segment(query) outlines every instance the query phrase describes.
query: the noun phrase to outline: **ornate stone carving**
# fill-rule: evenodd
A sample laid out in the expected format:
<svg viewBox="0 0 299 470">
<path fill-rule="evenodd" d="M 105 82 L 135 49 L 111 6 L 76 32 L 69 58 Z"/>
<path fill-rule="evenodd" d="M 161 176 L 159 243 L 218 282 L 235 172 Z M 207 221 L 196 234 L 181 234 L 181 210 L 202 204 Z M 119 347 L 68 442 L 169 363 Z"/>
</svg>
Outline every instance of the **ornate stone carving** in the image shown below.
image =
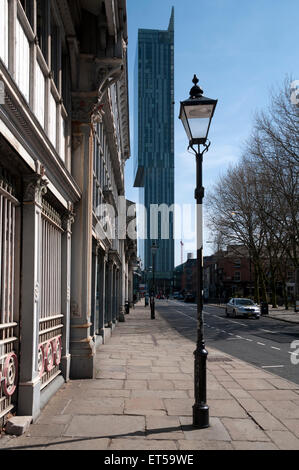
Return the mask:
<svg viewBox="0 0 299 470">
<path fill-rule="evenodd" d="M 24 179 L 25 184 L 25 188 L 23 196 L 23 202 L 35 202 L 41 204 L 42 202 L 42 198 L 47 192 L 47 187 L 48 183 L 47 180 L 43 180 L 41 175 L 37 174 L 32 174 L 34 175 L 25 176 Z"/>
<path fill-rule="evenodd" d="M 95 92 L 77 93 L 72 93 L 72 120 L 82 123 L 89 124 L 91 123 L 91 115 L 95 106 L 98 101 L 98 93 L 96 90 Z"/>
<path fill-rule="evenodd" d="M 39 300 L 40 291 L 40 287 L 38 282 L 36 282 L 34 290 L 34 300 L 36 304 Z"/>
<path fill-rule="evenodd" d="M 71 232 L 71 227 L 74 222 L 75 218 L 74 206 L 73 205 L 69 200 L 68 203 L 68 208 L 67 212 L 63 215 L 62 220 L 62 225 L 64 230 L 68 232 Z"/>
</svg>

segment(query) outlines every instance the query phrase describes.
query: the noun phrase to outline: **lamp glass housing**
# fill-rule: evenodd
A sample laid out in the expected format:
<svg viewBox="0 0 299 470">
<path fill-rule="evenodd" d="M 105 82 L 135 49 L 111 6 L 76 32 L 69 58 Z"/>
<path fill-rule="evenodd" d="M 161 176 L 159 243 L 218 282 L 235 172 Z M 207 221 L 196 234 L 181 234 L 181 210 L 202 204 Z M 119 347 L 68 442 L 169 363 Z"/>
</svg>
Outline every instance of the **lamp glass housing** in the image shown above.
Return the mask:
<svg viewBox="0 0 299 470">
<path fill-rule="evenodd" d="M 217 100 L 210 99 L 203 96 L 198 98 L 191 98 L 182 102 L 181 103 L 180 116 L 190 143 L 190 145 L 197 144 L 205 144 L 207 139 L 212 118 L 217 104 Z"/>
</svg>

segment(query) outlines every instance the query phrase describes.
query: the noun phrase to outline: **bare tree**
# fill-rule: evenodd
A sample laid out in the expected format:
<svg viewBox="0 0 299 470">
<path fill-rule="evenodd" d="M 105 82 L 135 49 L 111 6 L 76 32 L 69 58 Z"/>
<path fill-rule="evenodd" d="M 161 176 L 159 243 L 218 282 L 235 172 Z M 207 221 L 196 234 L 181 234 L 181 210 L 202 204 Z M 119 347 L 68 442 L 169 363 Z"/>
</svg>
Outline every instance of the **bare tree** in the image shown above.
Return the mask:
<svg viewBox="0 0 299 470">
<path fill-rule="evenodd" d="M 269 109 L 256 115 L 252 133 L 245 146 L 245 151 L 240 163 L 233 167 L 221 178 L 207 198 L 208 202 L 210 226 L 215 233 L 219 233 L 226 244 L 244 244 L 247 248 L 255 271 L 255 296 L 259 302 L 259 287 L 260 285 L 262 299 L 267 300 L 267 283 L 271 288 L 272 305 L 276 307 L 276 286 L 279 279 L 286 276 L 285 262 L 298 273 L 299 208 L 299 108 L 291 103 L 291 79 L 286 79 L 283 88 L 272 95 Z M 297 279 L 297 298 L 299 298 L 299 283 Z M 284 293 L 286 277 L 283 281 Z"/>
</svg>

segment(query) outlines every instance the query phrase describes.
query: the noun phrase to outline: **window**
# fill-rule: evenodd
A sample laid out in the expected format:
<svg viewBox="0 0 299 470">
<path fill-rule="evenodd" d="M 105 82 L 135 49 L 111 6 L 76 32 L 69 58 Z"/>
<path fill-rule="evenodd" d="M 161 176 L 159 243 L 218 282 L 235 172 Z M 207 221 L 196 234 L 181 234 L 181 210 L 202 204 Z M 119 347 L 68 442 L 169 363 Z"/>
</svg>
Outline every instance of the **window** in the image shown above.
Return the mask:
<svg viewBox="0 0 299 470">
<path fill-rule="evenodd" d="M 241 279 L 241 275 L 240 271 L 236 271 L 234 274 L 233 280 L 236 281 L 240 281 Z"/>
<path fill-rule="evenodd" d="M 16 24 L 16 81 L 18 86 L 20 90 L 23 94 L 29 103 L 29 81 L 30 59 L 30 45 L 24 30 L 18 18 L 17 17 Z"/>
<path fill-rule="evenodd" d="M 49 102 L 49 137 L 54 147 L 56 148 L 56 136 L 57 116 L 57 107 L 55 99 L 51 92 Z"/>
<path fill-rule="evenodd" d="M 65 120 L 61 114 L 60 119 L 60 150 L 59 154 L 62 160 L 65 161 L 65 156 L 66 134 L 66 124 Z"/>
<path fill-rule="evenodd" d="M 47 63 L 48 61 L 48 56 L 47 33 L 47 8 L 48 2 L 45 0 L 37 0 L 37 36 L 40 48 L 46 61 Z"/>
<path fill-rule="evenodd" d="M 0 0 L 0 9 L 1 13 L 0 18 L 0 57 L 3 61 L 6 66 L 8 67 L 8 0 Z"/>
<path fill-rule="evenodd" d="M 59 34 L 59 30 L 52 17 L 51 20 L 51 70 L 53 75 L 53 79 L 56 85 L 57 89 L 59 89 L 59 81 L 60 61 L 61 63 L 60 55 Z"/>
<path fill-rule="evenodd" d="M 35 113 L 42 127 L 44 127 L 45 119 L 45 77 L 38 62 L 36 63 L 35 80 Z"/>
<path fill-rule="evenodd" d="M 33 13 L 32 6 L 33 8 L 32 0 L 20 0 L 20 2 L 24 11 L 31 26 L 33 26 Z"/>
</svg>

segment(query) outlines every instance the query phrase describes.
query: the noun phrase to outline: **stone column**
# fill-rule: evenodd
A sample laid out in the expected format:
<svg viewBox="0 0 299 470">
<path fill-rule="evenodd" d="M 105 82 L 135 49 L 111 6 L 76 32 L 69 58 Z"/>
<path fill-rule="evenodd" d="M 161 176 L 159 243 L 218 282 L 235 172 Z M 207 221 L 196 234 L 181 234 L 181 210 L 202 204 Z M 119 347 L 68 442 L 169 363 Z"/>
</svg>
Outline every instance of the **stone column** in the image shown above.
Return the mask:
<svg viewBox="0 0 299 470">
<path fill-rule="evenodd" d="M 116 324 L 117 310 L 117 304 L 116 300 L 117 290 L 117 280 L 116 269 L 116 265 L 114 265 L 113 268 L 113 288 L 112 295 L 113 293 L 112 302 L 112 307 L 113 305 L 112 312 L 112 321 L 114 325 Z"/>
<path fill-rule="evenodd" d="M 116 311 L 116 320 L 119 321 L 120 321 L 120 296 L 121 292 L 120 285 L 120 270 L 118 266 L 116 273 Z"/>
<path fill-rule="evenodd" d="M 82 192 L 82 198 L 79 204 L 75 207 L 76 217 L 73 227 L 72 246 L 72 278 L 71 301 L 71 326 L 70 349 L 72 358 L 71 362 L 70 375 L 71 379 L 83 379 L 94 378 L 94 367 L 95 345 L 90 334 L 91 328 L 92 249 L 92 210 L 93 160 L 92 156 L 93 148 L 93 138 L 90 123 L 90 117 L 87 112 L 73 112 L 73 119 L 77 117 L 79 121 L 73 121 L 73 146 L 72 163 L 73 175 Z"/>
<path fill-rule="evenodd" d="M 112 327 L 112 319 L 113 299 L 113 264 L 112 260 L 108 260 L 108 282 L 106 294 L 107 296 L 107 313 L 108 325 L 111 329 Z"/>
<path fill-rule="evenodd" d="M 62 258 L 62 277 L 61 292 L 62 300 L 61 298 L 62 313 L 64 316 L 63 324 L 62 351 L 61 368 L 64 379 L 68 382 L 70 375 L 70 363 L 71 359 L 70 350 L 70 312 L 71 290 L 71 234 L 72 236 L 71 227 L 74 221 L 74 214 L 72 205 L 69 201 L 68 206 L 68 213 L 63 218 L 63 226 L 64 232 L 62 236 L 62 244 L 61 248 Z"/>
<path fill-rule="evenodd" d="M 105 284 L 106 274 L 106 258 L 104 254 L 99 249 L 98 262 L 97 285 L 97 293 L 99 301 L 98 304 L 98 334 L 104 338 L 105 308 L 105 294 L 106 288 Z"/>
<path fill-rule="evenodd" d="M 123 322 L 124 320 L 125 322 L 125 264 L 126 266 L 125 253 L 124 247 L 125 242 L 124 240 L 120 240 L 121 266 L 120 265 L 119 277 L 119 303 L 120 301 L 119 310 L 119 321 Z"/>
<path fill-rule="evenodd" d="M 40 378 L 38 368 L 38 350 L 40 306 L 41 267 L 42 247 L 41 243 L 42 233 L 41 219 L 42 203 L 42 196 L 47 192 L 46 183 L 42 178 L 43 169 L 37 165 L 38 172 L 32 175 L 24 177 L 25 190 L 23 197 L 23 213 L 22 242 L 23 246 L 22 261 L 22 270 L 20 334 L 21 339 L 18 404 L 18 414 L 32 416 L 35 421 L 40 412 Z"/>
<path fill-rule="evenodd" d="M 91 288 L 91 335 L 95 343 L 96 338 L 97 326 L 98 322 L 97 317 L 97 311 L 98 307 L 97 302 L 97 282 L 98 260 L 98 245 L 93 238 L 92 249 L 92 265 Z"/>
</svg>

